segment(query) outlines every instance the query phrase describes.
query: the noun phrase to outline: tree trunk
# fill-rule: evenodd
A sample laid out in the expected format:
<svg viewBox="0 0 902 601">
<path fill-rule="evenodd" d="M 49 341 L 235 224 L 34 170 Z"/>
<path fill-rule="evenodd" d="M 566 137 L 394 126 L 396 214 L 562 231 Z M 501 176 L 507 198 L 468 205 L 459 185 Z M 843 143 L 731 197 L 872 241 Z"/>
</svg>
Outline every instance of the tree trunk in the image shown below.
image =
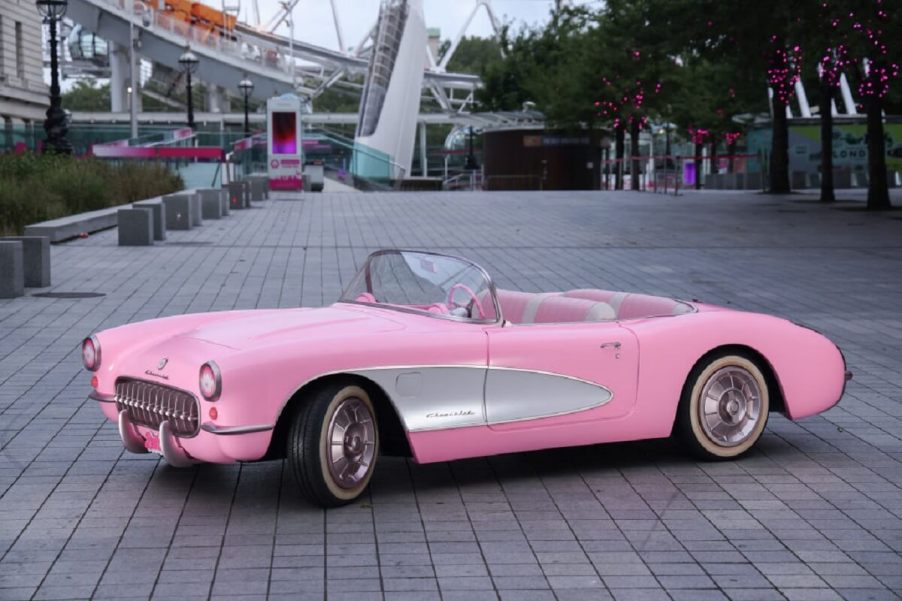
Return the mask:
<svg viewBox="0 0 902 601">
<path fill-rule="evenodd" d="M 867 118 L 867 136 L 869 183 L 867 201 L 867 210 L 883 210 L 890 209 L 891 205 L 889 196 L 886 160 L 886 152 L 884 134 L 882 102 L 876 99 L 866 102 Z"/>
<path fill-rule="evenodd" d="M 713 175 L 719 173 L 719 161 L 717 151 L 717 141 L 716 134 L 712 133 L 713 138 L 710 145 L 710 170 Z"/>
<path fill-rule="evenodd" d="M 639 137 L 640 127 L 638 119 L 633 119 L 630 125 L 631 153 L 631 163 L 630 167 L 631 181 L 631 189 L 637 192 L 640 188 L 639 173 L 640 169 L 639 150 Z"/>
<path fill-rule="evenodd" d="M 730 142 L 727 147 L 728 159 L 728 173 L 733 174 L 735 169 L 736 142 Z"/>
<path fill-rule="evenodd" d="M 702 157 L 703 143 L 697 141 L 694 146 L 694 155 L 695 177 L 695 189 L 700 190 L 702 186 Z"/>
<path fill-rule="evenodd" d="M 602 183 L 604 190 L 608 190 L 609 184 L 610 163 L 608 162 L 609 156 L 609 148 L 605 147 L 606 148 L 602 148 L 601 154 L 603 170 L 602 171 L 603 182 Z"/>
<path fill-rule="evenodd" d="M 778 99 L 778 95 L 774 94 L 772 101 L 773 116 L 771 156 L 770 154 L 769 192 L 773 194 L 785 194 L 790 193 L 789 166 L 788 144 L 789 140 L 788 122 L 786 114 L 786 105 Z"/>
<path fill-rule="evenodd" d="M 616 161 L 614 166 L 615 172 L 615 190 L 623 190 L 623 163 L 625 147 L 625 129 L 621 127 L 616 128 L 615 149 L 615 157 Z"/>
<path fill-rule="evenodd" d="M 820 197 L 820 202 L 835 202 L 835 197 L 833 177 L 833 126 L 832 103 L 835 92 L 833 86 L 821 84 L 819 106 L 820 118 L 821 152 L 820 172 L 821 170 Z"/>
</svg>

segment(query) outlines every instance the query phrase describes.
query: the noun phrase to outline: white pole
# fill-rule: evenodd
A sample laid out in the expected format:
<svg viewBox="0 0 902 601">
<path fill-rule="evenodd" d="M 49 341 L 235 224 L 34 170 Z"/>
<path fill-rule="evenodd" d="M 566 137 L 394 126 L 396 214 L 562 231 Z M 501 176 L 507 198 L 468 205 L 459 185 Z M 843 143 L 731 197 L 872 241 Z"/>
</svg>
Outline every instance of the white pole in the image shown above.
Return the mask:
<svg viewBox="0 0 902 601">
<path fill-rule="evenodd" d="M 136 54 L 135 50 L 136 42 L 135 29 L 133 21 L 131 20 L 134 16 L 134 3 L 131 17 L 129 21 L 129 57 L 130 79 L 131 94 L 129 107 L 130 111 L 130 134 L 132 138 L 138 138 L 138 123 L 137 119 L 139 87 L 140 86 L 139 77 L 136 67 Z"/>
<path fill-rule="evenodd" d="M 296 93 L 297 86 L 295 72 L 294 41 L 295 34 L 294 29 L 294 25 L 293 10 L 296 3 L 283 2 L 282 4 L 286 11 L 289 28 L 289 49 L 290 71 L 292 86 L 292 93 Z"/>
<path fill-rule="evenodd" d="M 846 110 L 846 115 L 854 115 L 858 114 L 848 81 L 844 73 L 842 73 L 840 79 L 840 86 L 841 94 Z"/>
<path fill-rule="evenodd" d="M 448 63 L 454 54 L 462 38 L 466 33 L 472 20 L 476 14 L 481 4 L 477 3 L 473 9 L 469 14 L 467 18 L 459 32 L 452 42 L 439 64 L 439 69 L 444 71 Z"/>
<path fill-rule="evenodd" d="M 421 168 L 423 177 L 428 177 L 428 167 L 427 148 L 426 123 L 421 121 L 419 129 L 420 155 Z"/>
<path fill-rule="evenodd" d="M 335 29 L 336 34 L 340 52 L 344 53 L 348 50 L 345 47 L 343 39 L 343 33 L 336 5 L 335 0 L 331 0 L 331 6 Z"/>
<path fill-rule="evenodd" d="M 809 104 L 804 86 L 800 78 L 795 81 L 794 86 L 799 103 L 800 111 L 802 117 L 812 117 Z"/>
</svg>

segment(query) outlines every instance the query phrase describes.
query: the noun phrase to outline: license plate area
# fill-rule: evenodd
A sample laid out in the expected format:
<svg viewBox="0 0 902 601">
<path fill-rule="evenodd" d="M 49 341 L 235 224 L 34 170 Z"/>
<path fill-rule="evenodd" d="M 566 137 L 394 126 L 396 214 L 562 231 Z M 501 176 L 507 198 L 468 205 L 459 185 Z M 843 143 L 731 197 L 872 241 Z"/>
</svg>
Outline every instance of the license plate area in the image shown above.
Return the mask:
<svg viewBox="0 0 902 601">
<path fill-rule="evenodd" d="M 157 432 L 143 428 L 139 428 L 140 433 L 144 439 L 144 444 L 147 451 L 162 455 L 159 436 Z"/>
</svg>

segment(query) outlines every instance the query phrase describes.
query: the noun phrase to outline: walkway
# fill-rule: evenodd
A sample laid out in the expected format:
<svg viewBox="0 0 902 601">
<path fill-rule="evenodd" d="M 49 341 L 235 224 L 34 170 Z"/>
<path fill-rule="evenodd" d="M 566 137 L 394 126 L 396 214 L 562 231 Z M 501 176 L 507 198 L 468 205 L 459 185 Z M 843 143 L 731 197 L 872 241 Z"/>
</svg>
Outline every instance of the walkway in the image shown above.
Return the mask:
<svg viewBox="0 0 902 601">
<path fill-rule="evenodd" d="M 852 202 L 824 208 L 802 196 L 779 198 L 750 194 L 690 194 L 677 198 L 634 193 L 329 193 L 277 198 L 189 232 L 175 232 L 154 248 L 119 248 L 114 230 L 53 247 L 54 291 L 104 293 L 102 297 L 76 300 L 27 297 L 0 303 L 0 600 L 89 598 L 232 599 L 367 599 L 523 600 L 578 599 L 890 599 L 902 588 L 902 213 L 871 215 Z M 89 376 L 81 369 L 78 342 L 91 331 L 137 320 L 195 311 L 325 304 L 333 301 L 369 251 L 382 247 L 426 247 L 469 256 L 485 266 L 503 287 L 540 290 L 595 286 L 678 296 L 783 315 L 822 330 L 843 348 L 855 376 L 841 405 L 824 415 L 795 423 L 774 415 L 756 453 L 735 463 L 696 463 L 666 440 L 551 451 L 424 466 L 393 458 L 380 463 L 369 497 L 355 505 L 326 513 L 301 502 L 281 462 L 171 470 L 153 457 L 124 454 L 115 429 L 87 397 Z"/>
</svg>

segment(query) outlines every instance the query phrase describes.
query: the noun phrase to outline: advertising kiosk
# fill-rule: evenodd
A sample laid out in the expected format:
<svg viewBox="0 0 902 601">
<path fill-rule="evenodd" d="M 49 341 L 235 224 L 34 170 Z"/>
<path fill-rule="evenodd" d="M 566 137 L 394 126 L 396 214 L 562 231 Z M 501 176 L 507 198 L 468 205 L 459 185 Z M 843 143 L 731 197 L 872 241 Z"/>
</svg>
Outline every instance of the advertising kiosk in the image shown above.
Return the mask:
<svg viewBox="0 0 902 601">
<path fill-rule="evenodd" d="M 295 94 L 287 94 L 267 100 L 267 130 L 269 143 L 267 156 L 269 184 L 271 190 L 301 190 L 303 181 L 302 176 L 303 162 L 302 149 L 301 100 Z"/>
</svg>

